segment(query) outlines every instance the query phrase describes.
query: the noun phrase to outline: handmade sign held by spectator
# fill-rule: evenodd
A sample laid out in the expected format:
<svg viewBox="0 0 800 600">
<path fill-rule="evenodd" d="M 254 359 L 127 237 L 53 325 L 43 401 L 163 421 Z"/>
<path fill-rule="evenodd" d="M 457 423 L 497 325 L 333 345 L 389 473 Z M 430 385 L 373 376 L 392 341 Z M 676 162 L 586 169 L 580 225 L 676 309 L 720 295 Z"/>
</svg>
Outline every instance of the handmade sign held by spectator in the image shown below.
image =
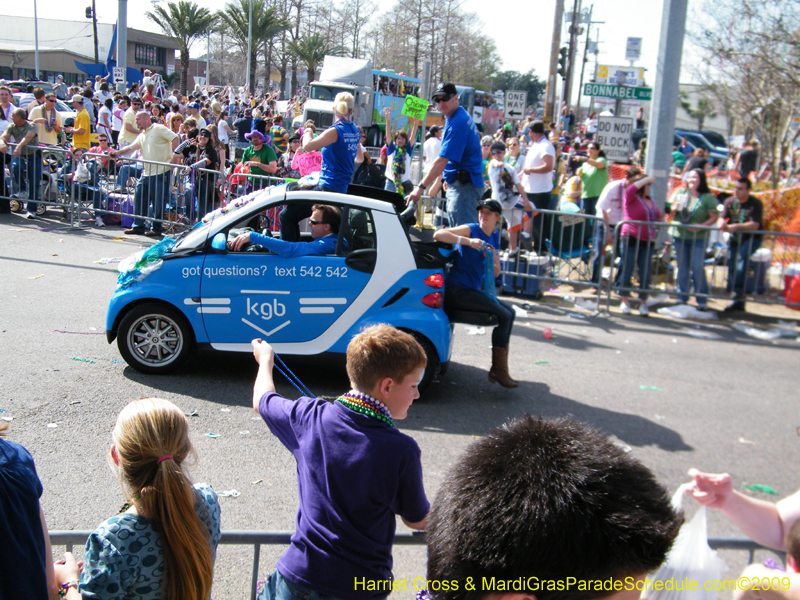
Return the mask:
<svg viewBox="0 0 800 600">
<path fill-rule="evenodd" d="M 291 167 L 293 169 L 299 169 L 302 177 L 314 172 L 321 172 L 322 158 L 321 152 L 317 151 L 309 153 L 301 153 L 299 152 L 294 156 Z"/>
<path fill-rule="evenodd" d="M 407 95 L 403 106 L 402 113 L 407 116 L 419 119 L 424 122 L 428 106 L 428 100 L 419 98 L 409 95 Z"/>
</svg>

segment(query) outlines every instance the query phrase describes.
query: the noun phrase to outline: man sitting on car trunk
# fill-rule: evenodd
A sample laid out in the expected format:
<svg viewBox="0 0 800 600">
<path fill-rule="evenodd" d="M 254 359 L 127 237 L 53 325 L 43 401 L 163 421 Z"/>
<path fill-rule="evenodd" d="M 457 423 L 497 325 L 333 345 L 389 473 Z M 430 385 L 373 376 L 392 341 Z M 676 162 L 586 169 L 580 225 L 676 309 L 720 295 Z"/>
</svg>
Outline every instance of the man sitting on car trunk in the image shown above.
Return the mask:
<svg viewBox="0 0 800 600">
<path fill-rule="evenodd" d="M 246 244 L 251 243 L 261 246 L 282 257 L 289 258 L 313 255 L 317 256 L 335 253 L 338 232 L 341 222 L 341 214 L 338 208 L 326 205 L 317 204 L 312 207 L 312 212 L 309 222 L 313 242 L 290 242 L 270 237 L 254 232 L 243 233 L 229 244 L 231 249 L 239 252 Z"/>
</svg>

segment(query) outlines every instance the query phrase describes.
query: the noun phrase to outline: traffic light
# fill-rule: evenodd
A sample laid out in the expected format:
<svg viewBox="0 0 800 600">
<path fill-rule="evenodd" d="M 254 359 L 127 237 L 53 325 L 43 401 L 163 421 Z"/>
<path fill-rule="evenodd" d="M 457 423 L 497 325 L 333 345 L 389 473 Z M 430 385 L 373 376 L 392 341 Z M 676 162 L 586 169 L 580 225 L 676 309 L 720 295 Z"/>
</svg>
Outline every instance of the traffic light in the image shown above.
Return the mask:
<svg viewBox="0 0 800 600">
<path fill-rule="evenodd" d="M 558 73 L 562 78 L 566 78 L 567 70 L 567 63 L 568 47 L 561 47 L 559 51 L 558 68 Z"/>
<path fill-rule="evenodd" d="M 92 19 L 92 8 L 90 7 L 86 7 L 86 11 L 85 14 L 87 19 Z"/>
</svg>

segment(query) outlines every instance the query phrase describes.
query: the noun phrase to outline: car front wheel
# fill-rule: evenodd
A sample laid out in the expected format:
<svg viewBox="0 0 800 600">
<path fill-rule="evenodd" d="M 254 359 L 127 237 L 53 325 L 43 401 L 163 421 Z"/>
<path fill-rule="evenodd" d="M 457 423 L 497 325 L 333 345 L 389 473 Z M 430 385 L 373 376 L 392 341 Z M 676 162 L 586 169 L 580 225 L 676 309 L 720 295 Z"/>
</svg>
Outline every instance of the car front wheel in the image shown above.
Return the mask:
<svg viewBox="0 0 800 600">
<path fill-rule="evenodd" d="M 181 313 L 172 307 L 157 303 L 149 303 L 133 307 L 121 321 L 118 333 L 118 347 L 122 356 L 129 365 L 141 372 L 152 374 L 168 373 L 178 367 L 188 356 L 194 344 L 193 334 L 189 323 Z"/>
</svg>

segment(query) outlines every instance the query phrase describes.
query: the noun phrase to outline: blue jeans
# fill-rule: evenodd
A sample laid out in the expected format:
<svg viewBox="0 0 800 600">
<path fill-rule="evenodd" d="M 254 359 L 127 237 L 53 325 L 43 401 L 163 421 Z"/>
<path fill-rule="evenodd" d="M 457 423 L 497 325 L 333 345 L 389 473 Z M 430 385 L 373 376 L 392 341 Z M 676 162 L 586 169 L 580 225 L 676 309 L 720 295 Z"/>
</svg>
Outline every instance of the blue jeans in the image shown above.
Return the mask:
<svg viewBox="0 0 800 600">
<path fill-rule="evenodd" d="M 169 200 L 171 189 L 171 172 L 167 171 L 158 175 L 141 177 L 137 183 L 134 195 L 134 212 L 136 216 L 133 223 L 133 229 L 144 229 L 145 224 L 144 215 L 144 207 L 148 207 L 147 214 L 150 219 L 163 219 L 164 209 Z M 154 221 L 152 227 L 153 231 L 160 233 L 162 229 L 162 222 Z"/>
<path fill-rule="evenodd" d="M 676 253 L 678 272 L 678 302 L 685 303 L 689 301 L 690 281 L 693 282 L 695 294 L 708 294 L 708 287 L 705 269 L 705 252 L 706 240 L 704 235 L 698 238 L 674 238 L 673 243 Z M 696 296 L 698 306 L 707 306 L 707 298 Z"/>
<path fill-rule="evenodd" d="M 455 227 L 466 224 L 472 223 L 476 223 L 478 218 L 477 209 L 481 197 L 484 191 L 483 187 L 476 187 L 471 183 L 463 184 L 457 181 L 448 184 L 448 188 L 446 196 L 447 200 L 447 210 L 449 221 L 449 227 Z"/>
<path fill-rule="evenodd" d="M 115 184 L 117 188 L 122 188 L 127 187 L 127 179 L 132 178 L 137 179 L 141 177 L 143 170 L 143 166 L 133 163 L 124 163 L 120 168 L 118 172 Z"/>
<path fill-rule="evenodd" d="M 591 281 L 596 284 L 600 284 L 604 259 L 604 251 L 608 234 L 609 227 L 602 218 L 598 218 L 595 222 L 594 249 L 594 255 L 592 261 L 592 277 Z M 617 256 L 623 256 L 622 243 L 617 246 Z M 621 270 L 617 269 L 614 279 L 615 283 L 618 281 L 621 275 Z M 614 224 L 609 225 L 613 233 Z M 613 271 L 614 265 L 611 266 Z"/>
<path fill-rule="evenodd" d="M 279 214 L 281 239 L 290 242 L 300 242 L 300 233 L 299 224 L 302 220 L 311 216 L 313 203 L 309 202 L 302 202 L 298 203 L 288 204 Z"/>
<path fill-rule="evenodd" d="M 729 263 L 729 269 L 727 285 L 727 291 L 734 293 L 734 300 L 739 301 L 744 301 L 746 296 L 746 276 L 750 261 L 750 256 L 758 250 L 761 246 L 762 238 L 754 236 L 749 239 L 745 238 L 744 243 L 737 246 L 730 246 L 731 257 Z M 731 274 L 732 267 L 736 270 Z"/>
<path fill-rule="evenodd" d="M 276 569 L 271 574 L 267 580 L 264 587 L 258 596 L 258 600 L 338 600 L 333 596 L 320 594 L 304 586 L 286 580 Z"/>
<path fill-rule="evenodd" d="M 637 238 L 627 237 L 623 239 L 623 261 L 622 288 L 629 288 L 631 284 L 634 268 L 638 266 L 639 276 L 639 286 L 640 290 L 645 290 L 649 288 L 650 278 L 651 263 L 653 248 L 653 243 L 636 239 Z M 640 291 L 638 294 L 639 298 L 643 301 L 647 299 L 648 293 Z M 626 298 L 630 296 L 630 291 L 625 290 L 620 292 L 620 296 Z"/>
<path fill-rule="evenodd" d="M 39 195 L 39 188 L 42 177 L 42 154 L 37 151 L 30 155 L 23 155 L 13 160 L 11 165 L 12 183 L 12 187 L 18 190 L 27 189 L 28 193 L 28 201 L 26 206 L 26 210 L 31 213 L 35 214 L 39 205 L 35 201 Z"/>
<path fill-rule="evenodd" d="M 514 309 L 508 304 L 498 300 L 497 302 L 487 297 L 482 290 L 476 290 L 453 286 L 447 286 L 445 290 L 445 309 L 472 311 L 493 314 L 498 317 L 498 324 L 492 332 L 492 346 L 507 349 L 515 317 Z"/>
<path fill-rule="evenodd" d="M 591 197 L 581 198 L 581 205 L 583 209 L 585 214 L 590 215 L 596 215 L 596 205 L 599 197 Z"/>
</svg>

